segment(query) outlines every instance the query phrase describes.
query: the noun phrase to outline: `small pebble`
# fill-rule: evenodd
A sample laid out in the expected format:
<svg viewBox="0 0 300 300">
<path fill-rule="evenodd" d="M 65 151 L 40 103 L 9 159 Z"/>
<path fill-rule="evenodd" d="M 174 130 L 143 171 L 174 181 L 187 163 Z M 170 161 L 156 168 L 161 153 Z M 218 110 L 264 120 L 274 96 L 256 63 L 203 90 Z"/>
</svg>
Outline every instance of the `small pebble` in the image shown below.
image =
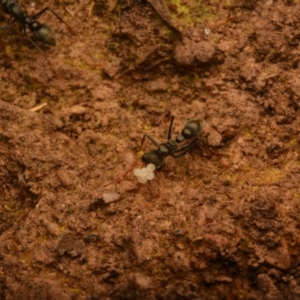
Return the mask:
<svg viewBox="0 0 300 300">
<path fill-rule="evenodd" d="M 143 176 L 139 176 L 137 177 L 138 181 L 138 182 L 142 183 L 146 183 L 147 182 L 147 178 Z"/>
<path fill-rule="evenodd" d="M 103 201 L 107 204 L 118 200 L 120 199 L 120 195 L 117 193 L 104 193 L 102 196 Z"/>
</svg>

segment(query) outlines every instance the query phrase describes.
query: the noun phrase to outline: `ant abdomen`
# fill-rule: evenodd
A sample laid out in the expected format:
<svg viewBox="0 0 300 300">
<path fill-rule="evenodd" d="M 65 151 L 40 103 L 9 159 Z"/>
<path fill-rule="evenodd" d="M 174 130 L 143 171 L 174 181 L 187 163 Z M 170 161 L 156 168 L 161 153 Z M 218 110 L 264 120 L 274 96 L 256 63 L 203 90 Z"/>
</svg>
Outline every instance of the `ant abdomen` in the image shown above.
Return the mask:
<svg viewBox="0 0 300 300">
<path fill-rule="evenodd" d="M 179 143 L 183 142 L 184 140 L 198 137 L 202 132 L 203 130 L 203 121 L 199 119 L 190 119 L 185 125 L 182 131 L 181 130 L 181 134 L 176 137 L 176 142 Z"/>
<path fill-rule="evenodd" d="M 35 22 L 31 25 L 30 26 L 30 30 L 32 31 L 35 38 L 37 40 L 45 44 L 56 46 L 56 43 L 55 37 L 52 31 L 48 26 L 44 24 L 40 24 L 36 22 Z"/>
</svg>

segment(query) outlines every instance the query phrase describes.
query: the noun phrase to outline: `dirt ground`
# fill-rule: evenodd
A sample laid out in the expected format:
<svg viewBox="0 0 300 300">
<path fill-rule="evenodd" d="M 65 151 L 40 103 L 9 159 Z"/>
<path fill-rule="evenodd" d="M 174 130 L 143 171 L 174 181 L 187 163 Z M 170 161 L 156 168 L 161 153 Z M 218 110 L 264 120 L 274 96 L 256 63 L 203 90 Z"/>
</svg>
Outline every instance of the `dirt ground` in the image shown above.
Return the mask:
<svg viewBox="0 0 300 300">
<path fill-rule="evenodd" d="M 56 34 L 57 46 L 50 47 L 39 44 L 44 54 L 33 47 L 16 25 L 2 31 L 0 66 L 0 180 L 1 192 L 0 215 L 0 299 L 61 299 L 95 300 L 103 299 L 300 299 L 300 159 L 300 118 L 299 114 L 300 98 L 299 60 L 300 50 L 300 2 L 295 0 L 202 0 L 138 0 L 50 1 L 49 5 L 76 31 L 74 35 L 48 11 L 38 20 L 49 25 Z M 140 150 L 143 133 L 149 134 L 161 143 L 165 142 L 170 119 L 174 115 L 173 139 L 179 134 L 188 118 L 201 118 L 204 123 L 204 131 L 189 153 L 179 158 L 166 157 L 164 168 L 155 174 L 155 178 L 143 184 L 138 182 L 132 171 L 122 178 L 136 160 L 141 161 L 142 154 L 156 147 L 147 138 Z M 32 16 L 46 6 L 41 2 L 20 1 L 20 6 Z M 0 13 L 0 26 L 10 23 L 9 16 Z"/>
</svg>

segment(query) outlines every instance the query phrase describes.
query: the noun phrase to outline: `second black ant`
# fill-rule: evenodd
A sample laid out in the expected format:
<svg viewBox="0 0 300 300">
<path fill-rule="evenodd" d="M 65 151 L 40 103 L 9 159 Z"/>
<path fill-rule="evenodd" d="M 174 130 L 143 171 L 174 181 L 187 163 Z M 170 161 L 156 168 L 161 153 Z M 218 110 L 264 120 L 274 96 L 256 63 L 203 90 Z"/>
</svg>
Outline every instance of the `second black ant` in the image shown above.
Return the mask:
<svg viewBox="0 0 300 300">
<path fill-rule="evenodd" d="M 1 6 L 4 12 L 12 17 L 13 21 L 5 26 L 1 27 L 0 30 L 10 28 L 13 24 L 18 23 L 25 36 L 31 43 L 36 49 L 43 53 L 47 61 L 51 64 L 41 48 L 34 42 L 34 40 L 50 45 L 55 46 L 56 42 L 54 34 L 50 28 L 50 27 L 45 24 L 42 24 L 37 21 L 46 11 L 50 11 L 58 20 L 66 25 L 69 31 L 75 34 L 74 30 L 54 11 L 49 7 L 45 8 L 36 14 L 32 16 L 28 16 L 22 9 L 18 3 L 14 0 L 0 0 Z M 32 33 L 33 39 L 28 35 L 28 29 Z"/>
</svg>

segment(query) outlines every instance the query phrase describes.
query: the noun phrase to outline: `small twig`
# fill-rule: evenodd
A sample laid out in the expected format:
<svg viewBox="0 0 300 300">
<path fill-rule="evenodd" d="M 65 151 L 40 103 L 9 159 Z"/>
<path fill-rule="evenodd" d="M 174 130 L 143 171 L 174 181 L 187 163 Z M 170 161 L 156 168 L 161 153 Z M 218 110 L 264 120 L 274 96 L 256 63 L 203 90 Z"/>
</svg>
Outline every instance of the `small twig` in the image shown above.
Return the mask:
<svg viewBox="0 0 300 300">
<path fill-rule="evenodd" d="M 146 71 L 151 69 L 155 67 L 164 62 L 169 61 L 172 59 L 169 57 L 165 57 L 167 58 L 163 58 L 154 63 L 148 67 L 144 69 Z"/>
<path fill-rule="evenodd" d="M 47 102 L 43 103 L 39 105 L 29 109 L 29 111 L 34 112 L 36 112 L 40 110 L 49 104 L 45 103 Z"/>
<path fill-rule="evenodd" d="M 95 4 L 95 2 L 92 2 L 88 9 L 88 14 L 87 14 L 89 18 L 91 17 Z"/>
<path fill-rule="evenodd" d="M 210 26 L 207 27 L 212 31 L 214 31 L 220 27 L 221 27 L 227 24 L 232 18 L 233 17 L 229 14 L 225 20 L 221 21 L 218 23 L 214 25 Z"/>
<path fill-rule="evenodd" d="M 65 11 L 72 17 L 74 18 L 74 12 L 69 9 L 68 7 L 64 7 Z"/>
<path fill-rule="evenodd" d="M 182 30 L 180 30 L 175 21 L 171 16 L 167 7 L 164 1 L 165 0 L 147 0 L 147 1 L 155 10 L 161 18 L 164 21 L 173 29 L 180 34 L 183 34 Z"/>
<path fill-rule="evenodd" d="M 117 178 L 117 179 L 112 181 L 102 187 L 106 187 L 111 186 L 109 185 L 116 183 L 120 183 L 123 179 L 124 181 L 124 179 L 130 171 L 132 171 L 135 166 L 138 166 L 137 162 L 138 164 L 139 160 L 135 160 L 135 161 L 131 166 L 122 176 Z"/>
<path fill-rule="evenodd" d="M 158 45 L 152 49 L 145 55 L 137 61 L 137 62 L 134 66 L 127 69 L 117 74 L 114 78 L 118 79 L 127 73 L 137 69 L 137 67 L 141 65 L 143 63 L 149 59 L 149 57 L 161 47 L 161 45 Z"/>
</svg>

